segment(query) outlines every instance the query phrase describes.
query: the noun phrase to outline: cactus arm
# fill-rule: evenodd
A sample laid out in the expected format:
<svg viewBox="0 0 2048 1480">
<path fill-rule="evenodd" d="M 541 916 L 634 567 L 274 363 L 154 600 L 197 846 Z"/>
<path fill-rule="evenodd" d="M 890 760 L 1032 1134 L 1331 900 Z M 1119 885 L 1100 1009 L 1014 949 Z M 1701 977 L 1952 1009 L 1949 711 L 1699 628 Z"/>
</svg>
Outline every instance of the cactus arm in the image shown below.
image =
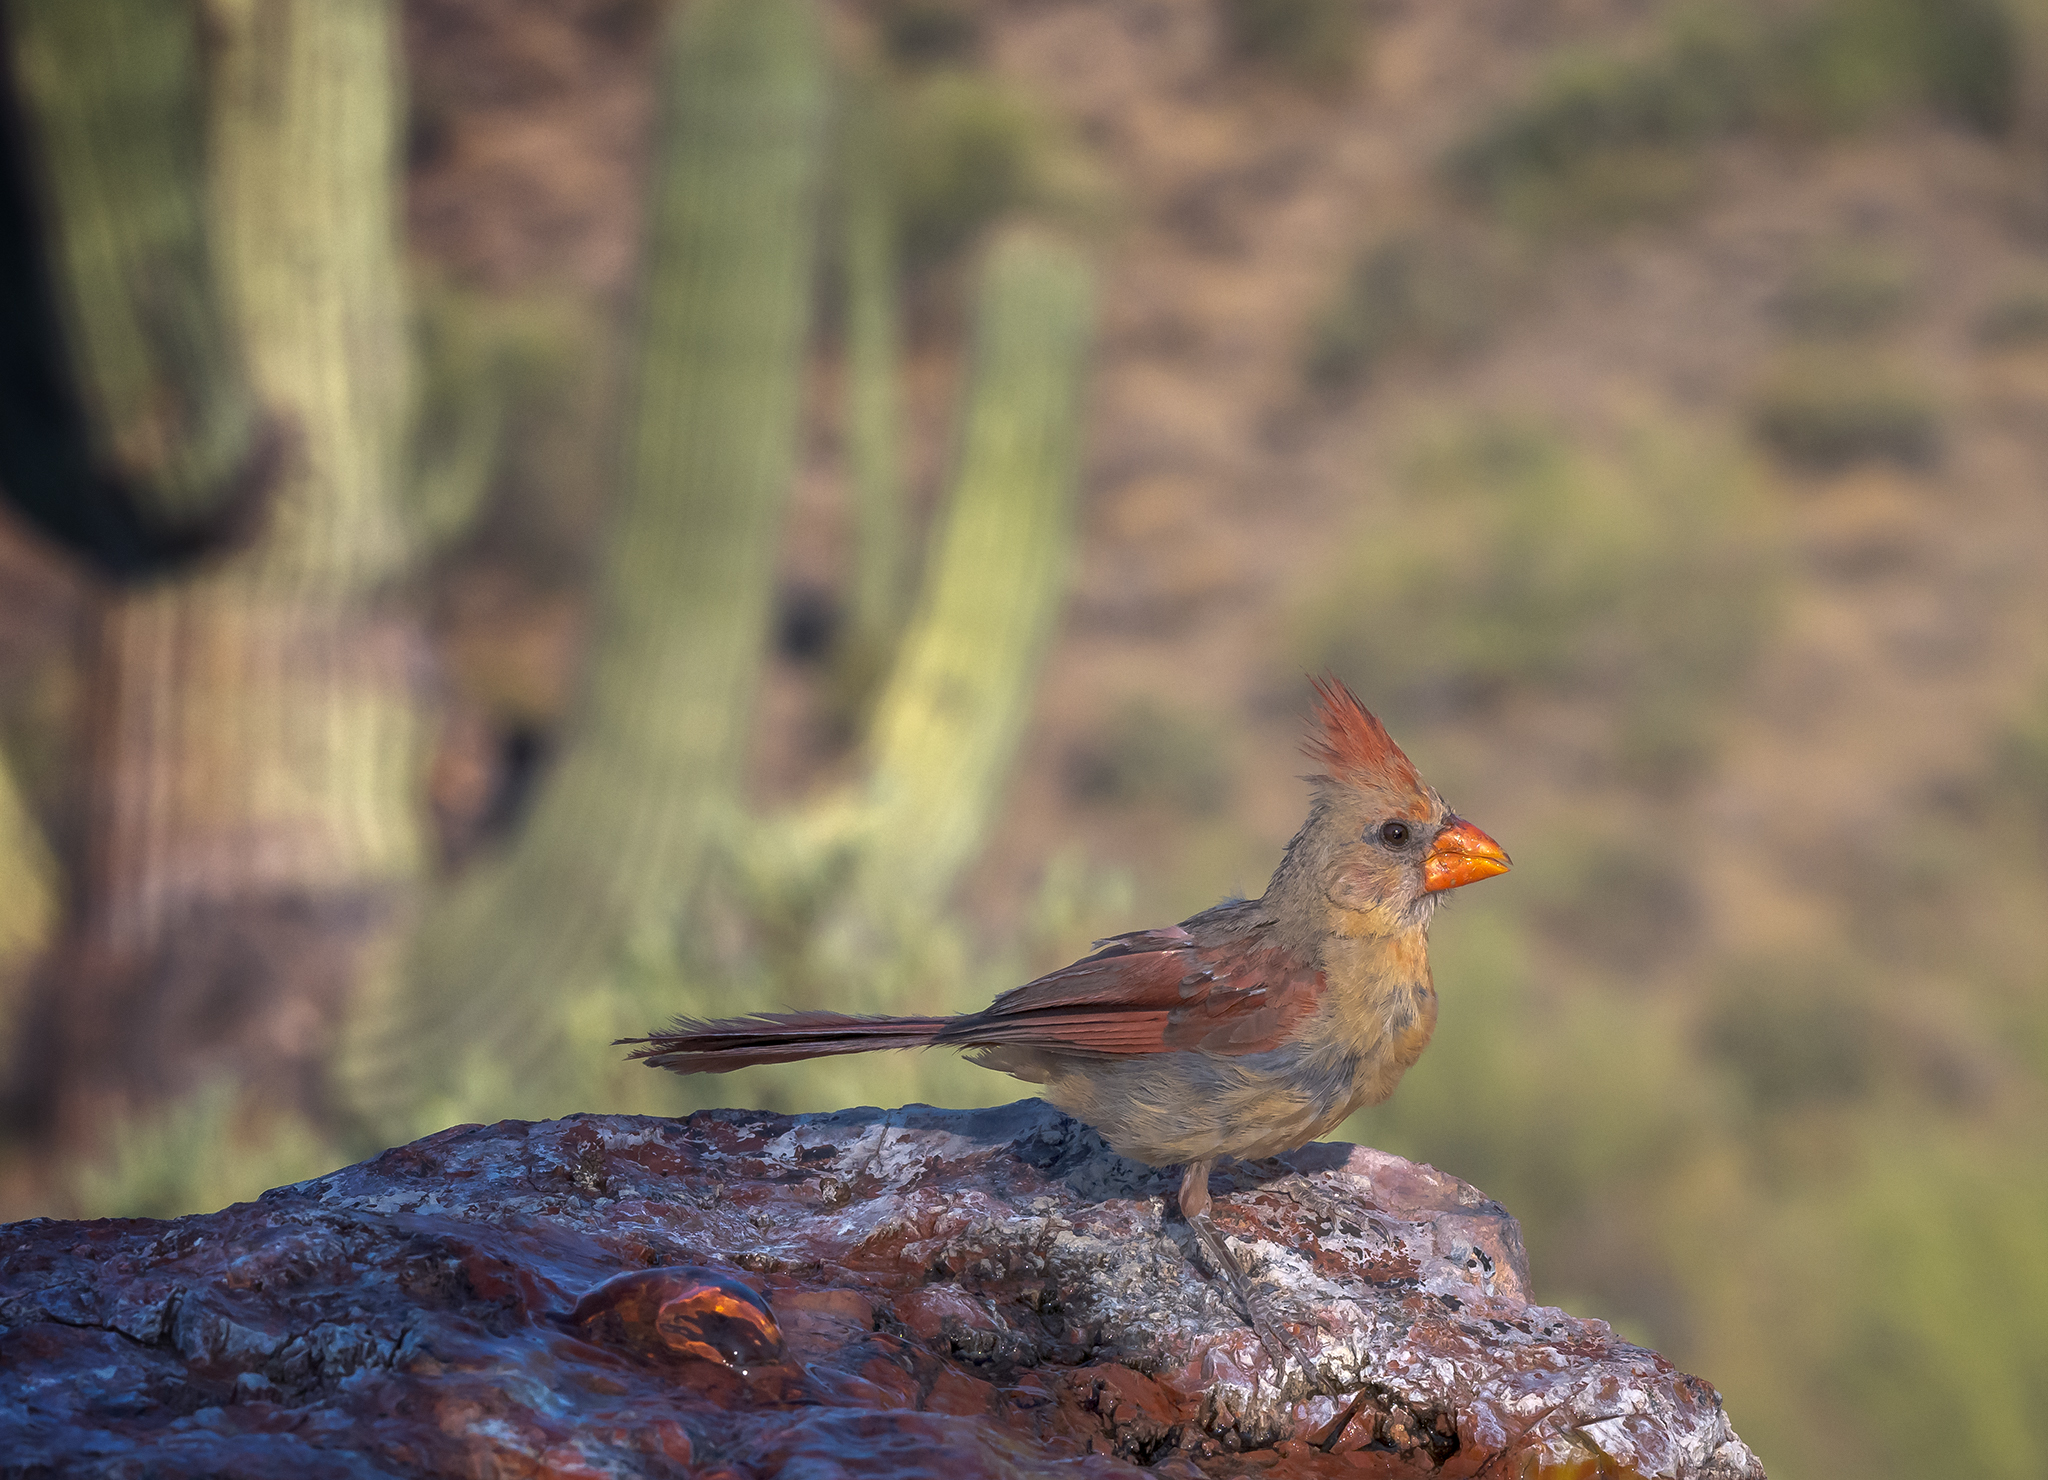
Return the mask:
<svg viewBox="0 0 2048 1480">
<path fill-rule="evenodd" d="M 980 848 L 1026 725 L 1038 671 L 1064 598 L 1081 446 L 1082 390 L 1093 319 L 1093 271 L 1080 251 L 1053 237 L 1021 231 L 999 238 L 987 259 L 979 296 L 972 375 L 954 492 L 935 542 L 920 600 L 876 709 L 869 741 L 873 850 L 866 867 L 869 895 L 939 903 Z"/>
</svg>

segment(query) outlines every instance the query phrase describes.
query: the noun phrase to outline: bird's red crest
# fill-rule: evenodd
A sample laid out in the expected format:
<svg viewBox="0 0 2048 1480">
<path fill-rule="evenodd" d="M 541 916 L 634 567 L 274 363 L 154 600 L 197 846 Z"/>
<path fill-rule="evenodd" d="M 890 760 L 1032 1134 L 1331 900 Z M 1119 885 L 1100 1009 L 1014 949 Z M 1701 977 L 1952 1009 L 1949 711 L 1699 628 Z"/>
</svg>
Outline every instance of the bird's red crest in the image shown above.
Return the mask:
<svg viewBox="0 0 2048 1480">
<path fill-rule="evenodd" d="M 1311 680 L 1318 696 L 1317 717 L 1320 728 L 1305 741 L 1305 753 L 1327 768 L 1329 780 L 1424 790 L 1420 775 L 1380 722 L 1343 683 L 1330 676 Z"/>
</svg>

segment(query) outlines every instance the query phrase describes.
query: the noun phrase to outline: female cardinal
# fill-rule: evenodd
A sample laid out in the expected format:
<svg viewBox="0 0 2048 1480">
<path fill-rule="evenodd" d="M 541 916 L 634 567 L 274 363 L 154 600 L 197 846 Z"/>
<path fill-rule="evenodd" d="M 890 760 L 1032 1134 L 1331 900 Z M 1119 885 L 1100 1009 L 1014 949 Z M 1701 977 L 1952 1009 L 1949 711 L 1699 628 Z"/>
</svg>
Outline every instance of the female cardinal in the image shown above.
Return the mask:
<svg viewBox="0 0 2048 1480">
<path fill-rule="evenodd" d="M 1453 814 L 1372 715 L 1341 682 L 1316 680 L 1319 725 L 1305 749 L 1320 764 L 1310 809 L 1261 898 L 1221 903 L 1174 926 L 1113 937 L 1084 959 L 1002 994 L 982 1011 L 949 1018 L 888 1018 L 805 1012 L 712 1021 L 678 1020 L 673 1029 L 644 1039 L 631 1057 L 681 1073 L 715 1072 L 824 1055 L 935 1045 L 961 1046 L 980 1064 L 1041 1085 L 1051 1103 L 1097 1128 L 1115 1151 L 1153 1165 L 1184 1164 L 1180 1209 L 1271 1353 L 1280 1355 L 1271 1323 L 1208 1217 L 1210 1169 L 1221 1156 L 1256 1158 L 1291 1150 L 1327 1132 L 1356 1109 L 1385 1099 L 1428 1042 L 1438 1013 L 1427 958 L 1427 927 L 1443 892 L 1508 870 L 1510 859 L 1487 834 Z"/>
</svg>

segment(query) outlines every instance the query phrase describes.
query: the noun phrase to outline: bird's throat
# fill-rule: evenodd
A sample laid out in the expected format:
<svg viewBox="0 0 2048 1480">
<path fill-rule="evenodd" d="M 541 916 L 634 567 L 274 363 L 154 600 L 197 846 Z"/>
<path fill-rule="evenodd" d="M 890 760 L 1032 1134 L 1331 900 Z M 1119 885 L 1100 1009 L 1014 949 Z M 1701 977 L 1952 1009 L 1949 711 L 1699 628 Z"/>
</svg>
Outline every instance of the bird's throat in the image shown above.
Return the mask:
<svg viewBox="0 0 2048 1480">
<path fill-rule="evenodd" d="M 1333 934 L 1326 940 L 1322 954 L 1328 981 L 1332 988 L 1356 990 L 1387 982 L 1428 978 L 1427 930 L 1413 927 L 1404 930 L 1370 934 Z"/>
<path fill-rule="evenodd" d="M 1329 939 L 1356 941 L 1392 941 L 1408 935 L 1424 937 L 1434 901 L 1425 894 L 1420 905 L 1402 905 L 1387 901 L 1360 908 L 1326 896 L 1324 930 Z"/>
</svg>

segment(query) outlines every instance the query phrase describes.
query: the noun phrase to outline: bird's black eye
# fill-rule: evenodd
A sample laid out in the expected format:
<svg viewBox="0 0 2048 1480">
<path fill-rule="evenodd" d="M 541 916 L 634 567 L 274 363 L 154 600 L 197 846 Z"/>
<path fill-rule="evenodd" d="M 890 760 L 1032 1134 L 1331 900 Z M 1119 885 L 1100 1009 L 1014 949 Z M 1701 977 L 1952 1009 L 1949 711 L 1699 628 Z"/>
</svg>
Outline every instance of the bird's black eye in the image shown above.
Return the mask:
<svg viewBox="0 0 2048 1480">
<path fill-rule="evenodd" d="M 1404 822 L 1390 821 L 1380 826 L 1379 833 L 1380 840 L 1391 846 L 1399 846 L 1409 841 L 1410 829 Z"/>
</svg>

